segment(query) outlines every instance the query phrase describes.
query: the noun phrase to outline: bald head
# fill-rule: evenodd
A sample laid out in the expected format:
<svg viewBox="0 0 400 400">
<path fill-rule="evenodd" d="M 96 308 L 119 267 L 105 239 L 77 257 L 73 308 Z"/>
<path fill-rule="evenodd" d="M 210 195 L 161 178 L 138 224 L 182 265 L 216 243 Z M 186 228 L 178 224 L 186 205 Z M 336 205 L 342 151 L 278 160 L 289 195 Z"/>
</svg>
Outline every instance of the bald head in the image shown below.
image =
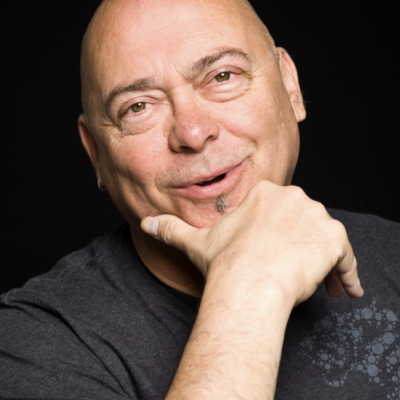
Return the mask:
<svg viewBox="0 0 400 400">
<path fill-rule="evenodd" d="M 123 46 L 128 34 L 133 32 L 139 42 L 146 38 L 146 32 L 160 26 L 175 23 L 179 24 L 179 19 L 190 13 L 190 9 L 197 9 L 202 8 L 208 16 L 219 16 L 225 19 L 230 25 L 238 27 L 237 34 L 255 35 L 260 39 L 269 55 L 273 58 L 277 58 L 277 52 L 272 38 L 267 29 L 247 0 L 204 0 L 200 2 L 196 0 L 169 0 L 168 2 L 160 0 L 143 1 L 139 0 L 104 0 L 98 8 L 91 21 L 83 38 L 81 56 L 81 68 L 82 102 L 84 111 L 86 115 L 90 114 L 92 109 L 96 106 L 96 93 L 99 94 L 99 69 L 110 68 L 116 48 L 125 49 L 127 56 L 130 52 L 129 46 Z M 162 43 L 164 39 L 161 35 L 158 40 Z M 199 20 L 205 16 L 200 13 Z"/>
</svg>

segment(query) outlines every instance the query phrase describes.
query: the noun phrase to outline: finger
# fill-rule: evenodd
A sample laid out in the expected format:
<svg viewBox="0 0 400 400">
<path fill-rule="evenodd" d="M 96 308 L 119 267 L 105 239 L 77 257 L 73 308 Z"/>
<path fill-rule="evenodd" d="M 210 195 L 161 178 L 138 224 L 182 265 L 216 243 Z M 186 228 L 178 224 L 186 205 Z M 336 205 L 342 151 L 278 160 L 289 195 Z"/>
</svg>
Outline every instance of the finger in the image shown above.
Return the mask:
<svg viewBox="0 0 400 400">
<path fill-rule="evenodd" d="M 357 262 L 352 249 L 350 242 L 346 247 L 344 255 L 338 263 L 335 268 L 338 276 L 344 289 L 348 294 L 350 296 L 354 298 L 360 298 L 364 295 L 364 291 L 362 287 L 358 276 L 357 267 Z"/>
<path fill-rule="evenodd" d="M 157 239 L 186 253 L 187 254 L 193 251 L 193 246 L 196 242 L 195 237 L 199 229 L 193 227 L 174 215 L 161 215 L 156 217 L 146 217 L 141 222 L 141 226 L 142 230 Z"/>
<path fill-rule="evenodd" d="M 344 291 L 342 284 L 337 274 L 337 270 L 335 268 L 331 270 L 331 271 L 327 276 L 324 281 L 326 290 L 329 296 L 336 298 L 340 297 L 343 295 Z"/>
</svg>

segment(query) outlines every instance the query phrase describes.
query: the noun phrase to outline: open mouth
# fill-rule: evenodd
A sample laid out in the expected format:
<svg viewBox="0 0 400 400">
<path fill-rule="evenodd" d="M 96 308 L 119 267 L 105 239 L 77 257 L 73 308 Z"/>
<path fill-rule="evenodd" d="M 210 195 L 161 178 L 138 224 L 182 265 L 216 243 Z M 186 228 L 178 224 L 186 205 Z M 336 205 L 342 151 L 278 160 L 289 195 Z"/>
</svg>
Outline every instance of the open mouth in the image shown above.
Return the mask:
<svg viewBox="0 0 400 400">
<path fill-rule="evenodd" d="M 179 186 L 178 185 L 172 188 L 172 190 L 181 196 L 196 199 L 215 199 L 222 194 L 229 195 L 240 181 L 241 175 L 245 165 L 243 162 L 235 166 L 222 168 L 206 175 L 199 175 L 185 182 L 181 182 Z"/>
<path fill-rule="evenodd" d="M 222 174 L 208 181 L 204 181 L 202 182 L 196 183 L 196 186 L 200 186 L 203 187 L 211 185 L 215 183 L 219 182 L 225 178 L 226 174 L 227 173 L 223 174 Z"/>
</svg>

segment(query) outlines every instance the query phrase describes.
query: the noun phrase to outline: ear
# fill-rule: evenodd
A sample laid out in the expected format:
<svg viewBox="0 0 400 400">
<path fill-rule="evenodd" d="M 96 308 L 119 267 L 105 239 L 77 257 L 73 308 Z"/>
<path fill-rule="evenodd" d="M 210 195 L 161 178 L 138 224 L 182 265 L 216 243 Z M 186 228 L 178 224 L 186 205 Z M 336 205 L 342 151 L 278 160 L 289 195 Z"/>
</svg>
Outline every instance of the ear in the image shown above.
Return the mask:
<svg viewBox="0 0 400 400">
<path fill-rule="evenodd" d="M 81 114 L 78 119 L 78 126 L 82 143 L 97 173 L 98 169 L 99 163 L 98 149 L 97 144 L 94 138 L 92 133 L 90 131 L 85 118 L 84 114 Z"/>
<path fill-rule="evenodd" d="M 294 113 L 298 122 L 303 121 L 306 116 L 306 112 L 299 84 L 296 66 L 291 58 L 287 52 L 282 48 L 278 47 L 277 49 L 279 53 L 279 64 L 281 72 L 282 79 L 286 89 L 289 95 Z"/>
</svg>

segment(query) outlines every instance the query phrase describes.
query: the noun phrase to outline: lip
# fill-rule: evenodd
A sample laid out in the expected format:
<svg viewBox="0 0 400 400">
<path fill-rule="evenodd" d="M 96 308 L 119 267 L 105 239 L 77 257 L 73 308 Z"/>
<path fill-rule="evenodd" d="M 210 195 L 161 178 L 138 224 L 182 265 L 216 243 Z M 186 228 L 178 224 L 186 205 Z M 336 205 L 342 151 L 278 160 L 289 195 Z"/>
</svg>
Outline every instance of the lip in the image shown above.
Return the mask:
<svg viewBox="0 0 400 400">
<path fill-rule="evenodd" d="M 222 193 L 230 192 L 237 183 L 238 180 L 244 167 L 244 162 L 241 163 L 233 167 L 224 168 L 209 175 L 194 179 L 179 187 L 174 188 L 173 190 L 181 195 L 187 196 L 193 198 L 204 199 L 216 197 Z M 200 182 L 209 181 L 223 174 L 227 175 L 221 180 L 210 185 L 204 186 L 197 186 L 196 184 Z"/>
</svg>

